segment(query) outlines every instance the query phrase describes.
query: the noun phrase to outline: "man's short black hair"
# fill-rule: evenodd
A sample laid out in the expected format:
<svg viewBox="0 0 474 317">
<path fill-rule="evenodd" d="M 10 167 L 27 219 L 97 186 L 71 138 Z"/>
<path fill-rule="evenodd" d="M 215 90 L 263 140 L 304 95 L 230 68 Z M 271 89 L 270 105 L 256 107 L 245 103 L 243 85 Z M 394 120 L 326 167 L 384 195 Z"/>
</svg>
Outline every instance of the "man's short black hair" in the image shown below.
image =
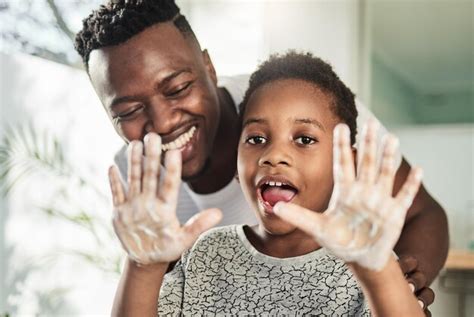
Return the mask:
<svg viewBox="0 0 474 317">
<path fill-rule="evenodd" d="M 92 50 L 104 47 L 121 44 L 151 26 L 157 23 L 172 21 L 184 36 L 191 36 L 198 42 L 189 24 L 184 16 L 180 14 L 180 10 L 173 0 L 111 0 L 106 4 L 100 6 L 98 10 L 93 11 L 87 18 L 83 20 L 83 29 L 76 35 L 75 44 L 75 48 L 82 58 L 87 69 L 88 66 L 89 56 Z"/>
<path fill-rule="evenodd" d="M 335 73 L 330 65 L 319 58 L 315 57 L 310 53 L 298 53 L 294 51 L 290 51 L 283 55 L 277 54 L 271 55 L 269 59 L 261 64 L 255 72 L 251 75 L 248 88 L 240 107 L 240 115 L 244 116 L 245 108 L 252 94 L 260 87 L 268 83 L 279 80 L 288 79 L 299 79 L 315 85 L 324 92 L 330 94 L 333 100 L 332 105 L 332 111 L 342 122 L 348 125 L 351 133 L 351 144 L 355 144 L 355 138 L 357 131 L 357 126 L 356 121 L 358 113 L 355 104 L 355 96 L 351 90 L 343 83 Z"/>
</svg>

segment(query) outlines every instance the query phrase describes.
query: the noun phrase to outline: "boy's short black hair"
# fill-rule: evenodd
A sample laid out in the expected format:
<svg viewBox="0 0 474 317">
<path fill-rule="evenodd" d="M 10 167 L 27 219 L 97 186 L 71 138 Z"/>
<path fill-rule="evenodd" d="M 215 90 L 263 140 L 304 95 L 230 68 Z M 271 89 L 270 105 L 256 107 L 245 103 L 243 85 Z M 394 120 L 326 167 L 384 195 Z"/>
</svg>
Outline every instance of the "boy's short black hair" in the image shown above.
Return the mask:
<svg viewBox="0 0 474 317">
<path fill-rule="evenodd" d="M 100 6 L 98 10 L 93 11 L 87 18 L 83 20 L 83 29 L 76 35 L 75 44 L 75 48 L 80 55 L 87 69 L 88 66 L 89 56 L 92 50 L 108 46 L 117 45 L 122 43 L 153 25 L 157 23 L 172 21 L 184 36 L 191 36 L 197 43 L 197 40 L 189 24 L 184 16 L 180 14 L 180 10 L 173 0 L 111 0 L 106 4 Z"/>
<path fill-rule="evenodd" d="M 333 97 L 332 110 L 337 117 L 344 123 L 348 125 L 351 133 L 351 144 L 355 144 L 355 138 L 357 131 L 357 126 L 356 121 L 358 113 L 355 104 L 355 95 L 339 78 L 335 73 L 330 65 L 319 58 L 315 57 L 310 53 L 298 53 L 294 51 L 290 51 L 283 55 L 277 54 L 271 55 L 269 59 L 261 64 L 255 72 L 251 75 L 248 87 L 243 100 L 240 106 L 240 115 L 244 116 L 245 108 L 252 94 L 260 87 L 270 82 L 285 79 L 299 79 L 313 84 Z"/>
</svg>

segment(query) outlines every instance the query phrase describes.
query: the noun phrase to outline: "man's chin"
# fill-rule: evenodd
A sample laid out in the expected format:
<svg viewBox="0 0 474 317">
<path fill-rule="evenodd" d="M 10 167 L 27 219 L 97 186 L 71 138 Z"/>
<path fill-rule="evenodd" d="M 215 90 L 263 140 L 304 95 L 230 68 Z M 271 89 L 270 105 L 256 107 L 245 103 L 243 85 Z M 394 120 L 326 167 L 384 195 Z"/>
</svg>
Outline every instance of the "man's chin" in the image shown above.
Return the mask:
<svg viewBox="0 0 474 317">
<path fill-rule="evenodd" d="M 185 171 L 185 166 L 183 166 L 183 170 L 182 181 L 187 182 L 191 182 L 199 180 L 209 169 L 211 165 L 211 159 L 207 158 L 203 164 L 200 165 L 202 166 L 195 168 L 191 168 L 194 170 L 189 172 Z"/>
</svg>

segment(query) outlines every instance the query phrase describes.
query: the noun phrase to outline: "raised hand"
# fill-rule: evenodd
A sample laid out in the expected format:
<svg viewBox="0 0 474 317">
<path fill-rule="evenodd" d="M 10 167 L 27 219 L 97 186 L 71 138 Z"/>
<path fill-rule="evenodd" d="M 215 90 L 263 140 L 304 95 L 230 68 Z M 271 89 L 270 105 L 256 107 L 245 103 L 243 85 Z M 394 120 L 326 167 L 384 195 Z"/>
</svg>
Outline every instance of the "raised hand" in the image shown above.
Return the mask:
<svg viewBox="0 0 474 317">
<path fill-rule="evenodd" d="M 160 183 L 159 179 L 161 150 L 161 139 L 156 133 L 150 133 L 144 138 L 145 150 L 145 157 L 143 157 L 143 144 L 139 141 L 132 141 L 128 148 L 128 191 L 126 192 L 122 183 L 117 167 L 113 165 L 109 170 L 109 176 L 113 199 L 114 212 L 113 219 L 114 230 L 120 240 L 123 247 L 133 261 L 143 265 L 154 263 L 163 263 L 177 260 L 185 250 L 193 244 L 200 234 L 217 224 L 221 219 L 222 215 L 219 209 L 209 209 L 201 212 L 193 217 L 182 227 L 176 215 L 176 210 L 181 174 L 181 154 L 179 150 L 167 151 L 165 159 L 165 166 L 166 174 Z"/>
<path fill-rule="evenodd" d="M 290 203 L 279 202 L 274 208 L 275 214 L 314 237 L 318 243 L 340 258 L 347 262 L 355 262 L 363 267 L 375 270 L 380 270 L 385 266 L 400 235 L 405 219 L 406 213 L 414 198 L 421 182 L 421 172 L 419 168 L 412 169 L 407 179 L 399 192 L 393 198 L 392 193 L 395 173 L 394 158 L 398 145 L 397 139 L 390 135 L 384 139 L 382 159 L 379 165 L 376 159 L 376 124 L 372 121 L 364 128 L 360 162 L 356 175 L 353 154 L 350 144 L 349 128 L 342 123 L 335 127 L 333 140 L 334 146 L 333 168 L 334 182 L 334 189 L 328 209 L 321 214 Z"/>
</svg>

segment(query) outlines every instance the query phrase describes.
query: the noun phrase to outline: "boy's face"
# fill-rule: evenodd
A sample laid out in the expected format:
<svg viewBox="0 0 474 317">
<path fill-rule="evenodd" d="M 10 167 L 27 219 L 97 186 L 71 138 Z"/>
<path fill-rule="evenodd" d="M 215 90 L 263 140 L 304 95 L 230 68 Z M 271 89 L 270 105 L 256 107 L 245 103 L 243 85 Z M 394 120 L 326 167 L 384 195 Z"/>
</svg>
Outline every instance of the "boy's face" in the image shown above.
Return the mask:
<svg viewBox="0 0 474 317">
<path fill-rule="evenodd" d="M 220 111 L 217 92 L 215 72 L 207 53 L 203 53 L 195 42 L 184 37 L 172 22 L 155 24 L 120 45 L 106 47 L 92 51 L 89 60 L 89 74 L 93 85 L 119 135 L 127 142 L 134 140 L 142 140 L 148 132 L 155 132 L 160 135 L 165 148 L 181 148 L 183 159 L 183 178 L 188 178 L 196 175 L 203 169 L 212 149 L 219 121 Z"/>
<path fill-rule="evenodd" d="M 240 182 L 246 198 L 257 212 L 257 215 L 266 231 L 273 234 L 288 234 L 296 229 L 273 214 L 273 205 L 278 201 L 288 201 L 321 213 L 326 209 L 333 189 L 332 158 L 333 129 L 338 122 L 331 109 L 332 96 L 323 92 L 315 85 L 302 80 L 292 79 L 285 79 L 266 84 L 255 91 L 249 100 L 243 118 L 243 127 L 238 150 L 238 171 Z"/>
</svg>

